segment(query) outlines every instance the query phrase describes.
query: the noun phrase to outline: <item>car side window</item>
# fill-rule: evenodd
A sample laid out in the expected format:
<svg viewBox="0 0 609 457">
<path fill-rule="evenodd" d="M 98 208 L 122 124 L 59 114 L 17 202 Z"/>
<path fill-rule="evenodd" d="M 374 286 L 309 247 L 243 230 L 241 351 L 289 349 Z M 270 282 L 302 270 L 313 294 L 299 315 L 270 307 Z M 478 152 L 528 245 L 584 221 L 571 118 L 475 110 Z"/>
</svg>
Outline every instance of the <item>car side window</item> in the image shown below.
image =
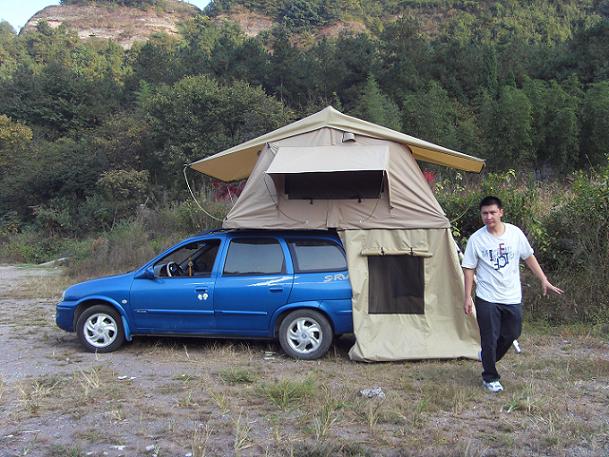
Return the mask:
<svg viewBox="0 0 609 457">
<path fill-rule="evenodd" d="M 337 244 L 329 240 L 319 239 L 300 239 L 296 240 L 289 240 L 288 243 L 294 262 L 294 268 L 297 273 L 335 271 L 343 271 L 347 269 L 346 259 L 343 251 Z"/>
<path fill-rule="evenodd" d="M 210 276 L 220 244 L 220 239 L 211 239 L 202 241 L 193 242 L 173 251 L 154 264 L 155 275 L 163 277 L 169 276 L 167 273 L 167 266 L 171 263 L 176 264 L 179 268 L 174 272 L 172 276 Z"/>
<path fill-rule="evenodd" d="M 206 276 L 210 275 L 217 255 L 220 244 L 220 240 L 208 240 L 196 253 L 190 260 L 192 260 L 192 276 Z M 186 263 L 186 268 L 188 268 L 188 259 Z"/>
<path fill-rule="evenodd" d="M 285 272 L 285 261 L 283 251 L 277 239 L 269 238 L 240 238 L 232 240 L 229 246 L 223 271 L 223 275 L 253 275 L 280 274 Z"/>
</svg>

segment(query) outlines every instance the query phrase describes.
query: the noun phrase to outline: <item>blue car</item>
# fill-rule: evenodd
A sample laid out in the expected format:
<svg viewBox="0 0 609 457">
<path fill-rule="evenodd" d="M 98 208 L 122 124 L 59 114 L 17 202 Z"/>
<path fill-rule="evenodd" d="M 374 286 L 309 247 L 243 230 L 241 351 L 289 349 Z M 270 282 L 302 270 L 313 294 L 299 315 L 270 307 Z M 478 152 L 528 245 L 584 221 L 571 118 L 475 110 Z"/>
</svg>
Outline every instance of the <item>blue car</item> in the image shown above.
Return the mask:
<svg viewBox="0 0 609 457">
<path fill-rule="evenodd" d="M 182 241 L 132 272 L 87 281 L 68 287 L 56 309 L 56 322 L 61 329 L 76 333 L 85 350 L 96 352 L 112 352 L 137 335 L 151 335 L 278 339 L 283 350 L 290 356 L 300 359 L 315 359 L 325 355 L 335 336 L 353 332 L 351 299 L 352 295 L 344 249 L 336 233 L 329 231 L 308 231 L 214 230 Z"/>
</svg>

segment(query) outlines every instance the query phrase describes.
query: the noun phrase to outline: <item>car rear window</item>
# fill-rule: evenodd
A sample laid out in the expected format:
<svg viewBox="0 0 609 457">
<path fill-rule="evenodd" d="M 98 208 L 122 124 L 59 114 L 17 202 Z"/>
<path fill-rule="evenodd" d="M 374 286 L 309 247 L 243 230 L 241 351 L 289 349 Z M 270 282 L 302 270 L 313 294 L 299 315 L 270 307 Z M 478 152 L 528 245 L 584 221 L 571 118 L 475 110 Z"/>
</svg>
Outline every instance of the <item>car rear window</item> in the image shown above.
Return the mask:
<svg viewBox="0 0 609 457">
<path fill-rule="evenodd" d="M 243 275 L 280 274 L 285 272 L 285 264 L 283 252 L 279 243 L 276 239 L 268 238 L 249 238 L 245 239 L 235 239 L 231 241 L 226 258 L 223 275 Z"/>
<path fill-rule="evenodd" d="M 346 258 L 341 248 L 335 243 L 329 240 L 317 239 L 302 239 L 300 240 L 289 240 L 288 242 L 294 261 L 295 271 L 299 273 L 310 272 L 335 271 L 343 271 L 347 269 Z"/>
</svg>

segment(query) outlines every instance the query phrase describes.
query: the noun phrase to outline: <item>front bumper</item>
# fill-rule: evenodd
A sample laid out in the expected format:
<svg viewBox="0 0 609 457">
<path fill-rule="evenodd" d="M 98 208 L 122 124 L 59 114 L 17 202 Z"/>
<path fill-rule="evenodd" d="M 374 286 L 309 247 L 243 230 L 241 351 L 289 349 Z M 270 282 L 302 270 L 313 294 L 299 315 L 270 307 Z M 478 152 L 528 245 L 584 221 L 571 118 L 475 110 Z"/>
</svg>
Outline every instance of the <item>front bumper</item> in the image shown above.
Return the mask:
<svg viewBox="0 0 609 457">
<path fill-rule="evenodd" d="M 56 322 L 57 326 L 63 330 L 70 332 L 74 332 L 74 312 L 76 307 L 75 303 L 69 302 L 64 302 L 59 303 L 56 307 Z"/>
</svg>

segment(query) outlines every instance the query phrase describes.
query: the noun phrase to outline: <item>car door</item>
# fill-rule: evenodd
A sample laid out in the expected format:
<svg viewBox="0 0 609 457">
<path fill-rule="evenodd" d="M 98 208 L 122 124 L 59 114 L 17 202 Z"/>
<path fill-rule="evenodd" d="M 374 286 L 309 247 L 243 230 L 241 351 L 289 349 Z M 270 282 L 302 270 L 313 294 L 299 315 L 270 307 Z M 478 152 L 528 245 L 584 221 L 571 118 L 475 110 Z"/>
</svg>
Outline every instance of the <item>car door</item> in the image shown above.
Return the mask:
<svg viewBox="0 0 609 457">
<path fill-rule="evenodd" d="M 131 290 L 131 313 L 136 333 L 198 334 L 212 334 L 215 326 L 213 302 L 214 298 L 214 284 L 213 269 L 220 244 L 219 238 L 190 243 L 175 250 L 154 264 L 155 279 L 134 279 Z M 178 275 L 168 276 L 165 268 L 169 262 L 175 262 L 180 268 Z"/>
<path fill-rule="evenodd" d="M 293 279 L 293 272 L 288 270 L 286 259 L 287 247 L 279 238 L 264 236 L 233 237 L 225 248 L 225 260 L 216 280 L 214 295 L 214 305 L 217 334 L 236 334 L 246 336 L 271 336 L 270 319 L 276 309 L 286 303 L 291 290 Z"/>
</svg>

